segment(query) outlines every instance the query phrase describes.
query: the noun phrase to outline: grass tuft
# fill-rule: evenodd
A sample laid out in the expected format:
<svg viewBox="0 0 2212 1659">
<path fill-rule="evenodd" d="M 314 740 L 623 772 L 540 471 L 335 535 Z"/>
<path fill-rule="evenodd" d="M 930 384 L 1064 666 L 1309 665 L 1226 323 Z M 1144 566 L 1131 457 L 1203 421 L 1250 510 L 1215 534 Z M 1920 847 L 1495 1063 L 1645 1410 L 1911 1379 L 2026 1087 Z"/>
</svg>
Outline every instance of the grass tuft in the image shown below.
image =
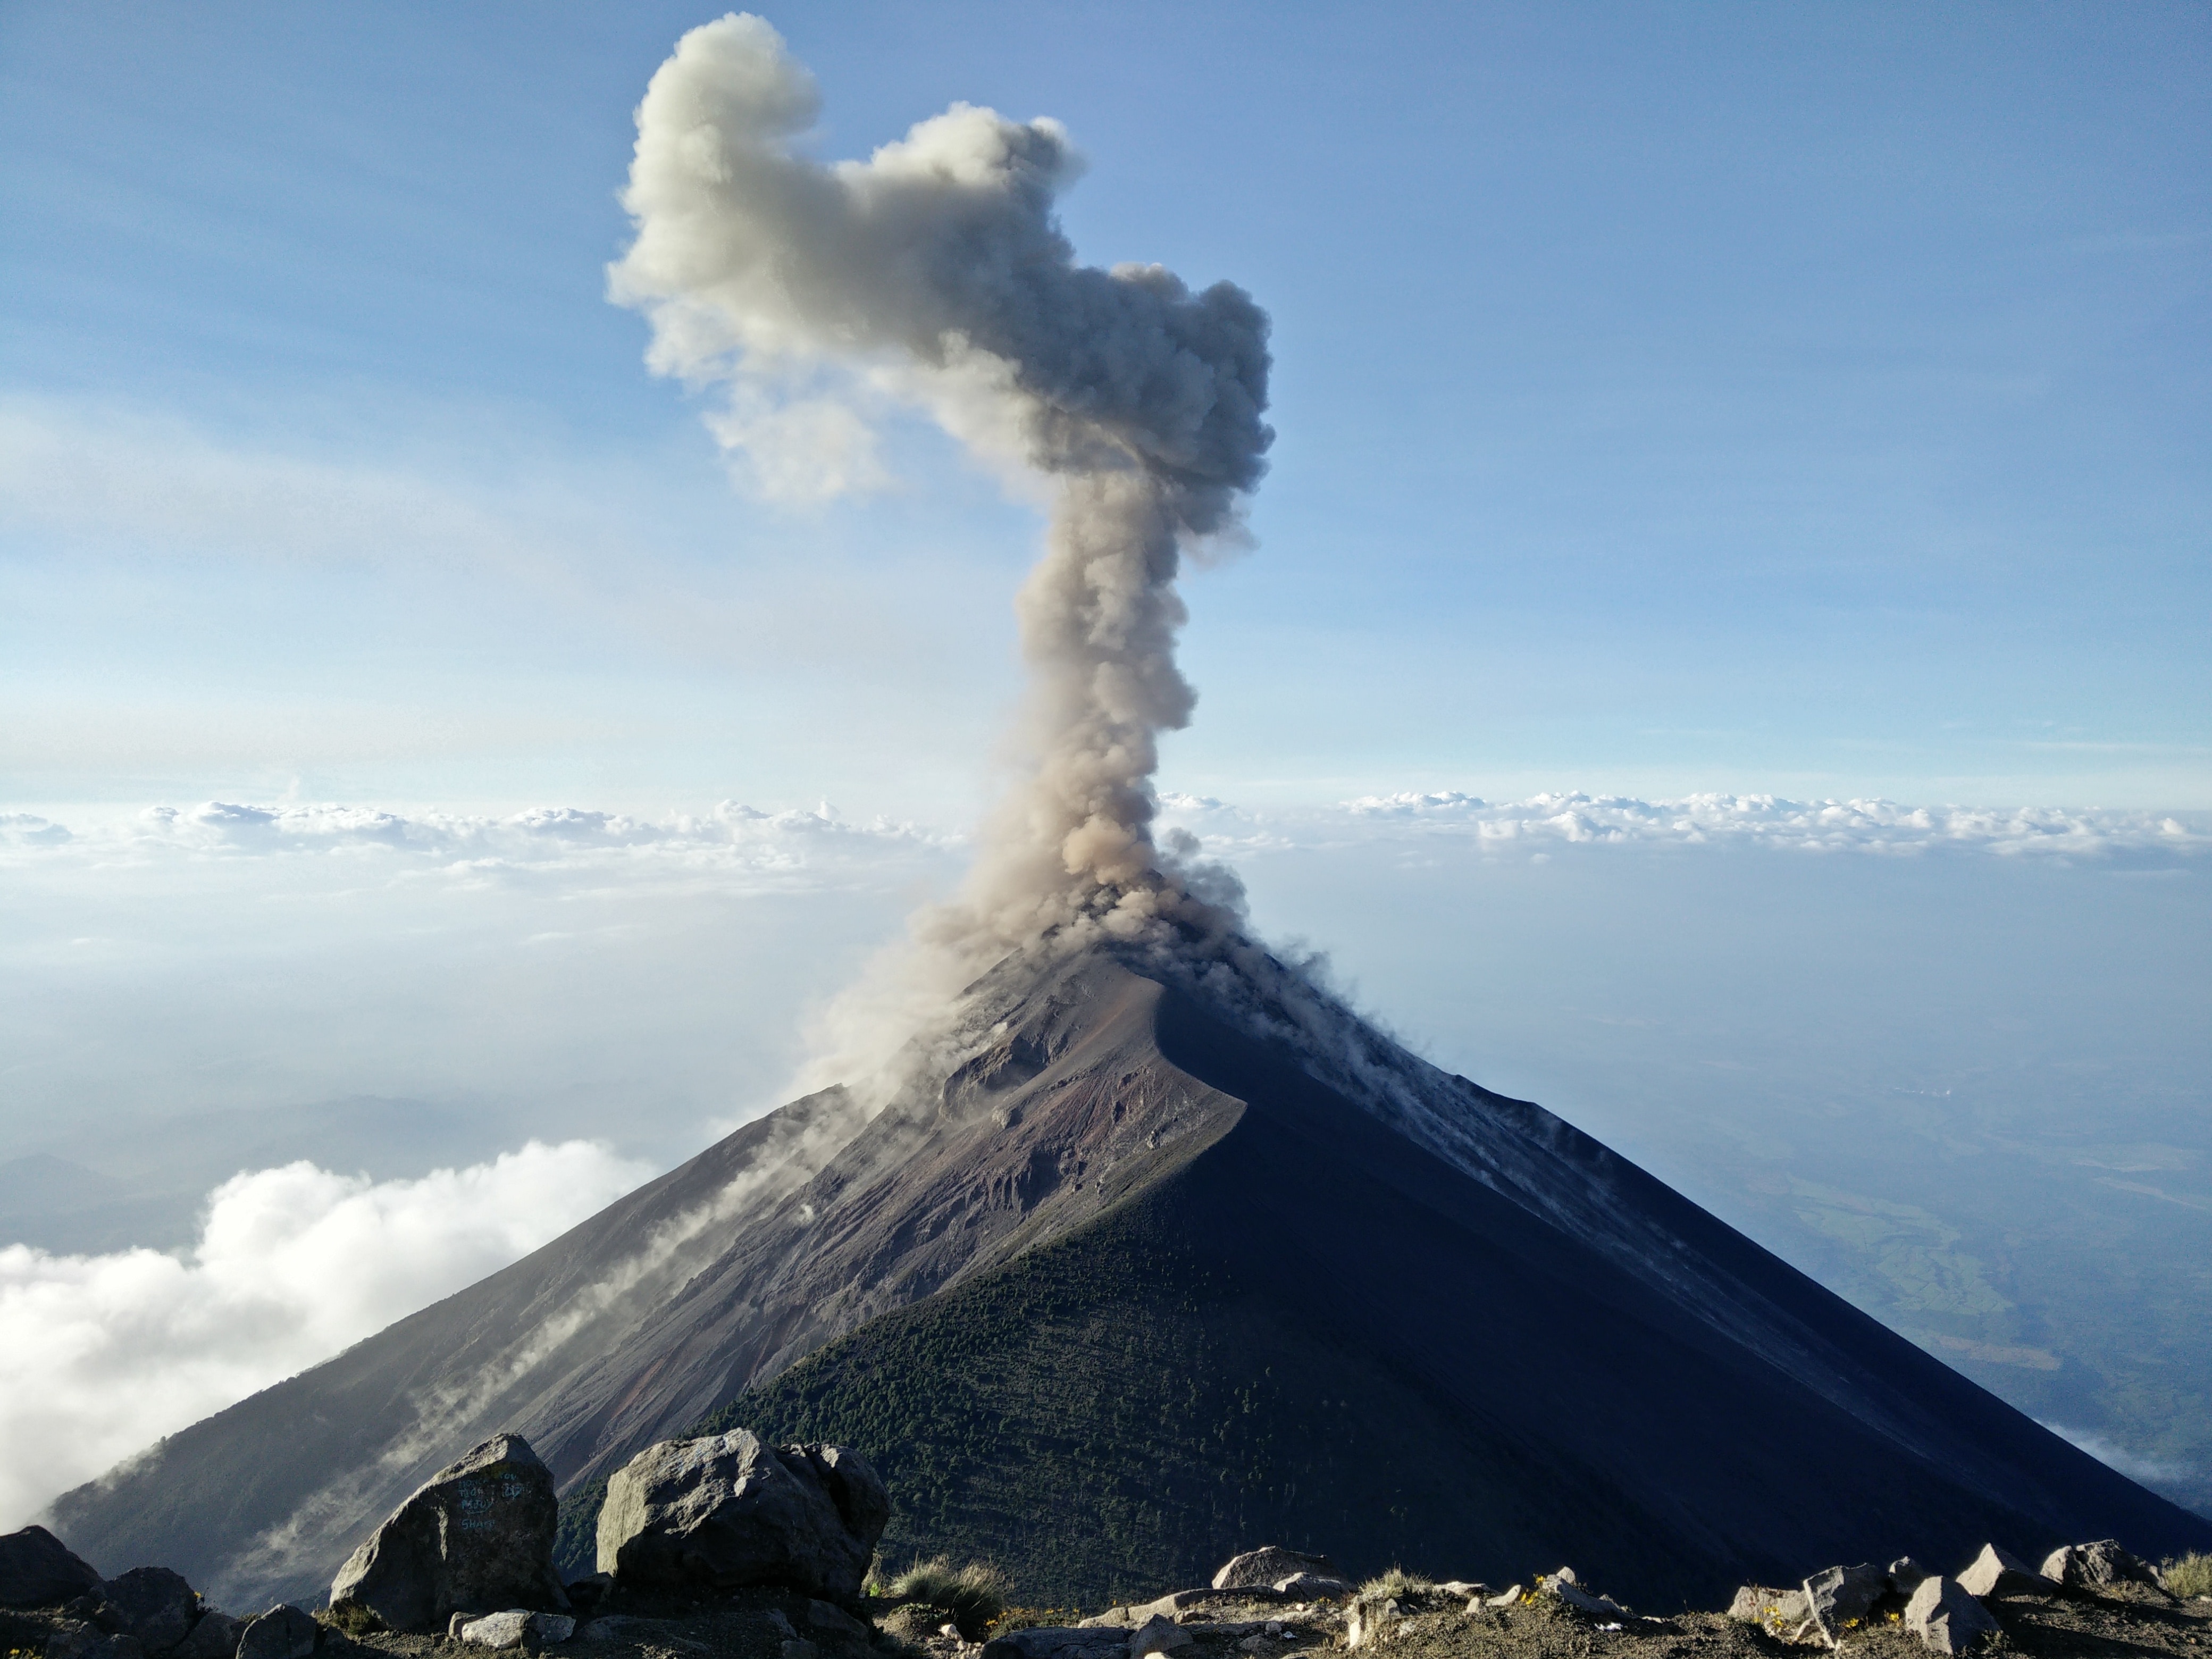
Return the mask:
<svg viewBox="0 0 2212 1659">
<path fill-rule="evenodd" d="M 1361 1600 L 1376 1600 L 1431 1590 L 1436 1588 L 1434 1581 L 1419 1575 L 1407 1573 L 1401 1566 L 1394 1565 L 1381 1575 L 1365 1581 L 1360 1587 L 1358 1595 Z"/>
<path fill-rule="evenodd" d="M 947 1558 L 942 1556 L 913 1565 L 890 1582 L 886 1593 L 892 1598 L 921 1602 L 948 1610 L 963 1635 L 972 1640 L 998 1620 L 1006 1610 L 1006 1580 L 991 1564 L 972 1561 L 956 1568 Z"/>
<path fill-rule="evenodd" d="M 2212 1595 L 2212 1554 L 2191 1553 L 2176 1559 L 2168 1559 L 2160 1565 L 2160 1577 L 2166 1589 L 2175 1596 L 2188 1597 Z"/>
</svg>

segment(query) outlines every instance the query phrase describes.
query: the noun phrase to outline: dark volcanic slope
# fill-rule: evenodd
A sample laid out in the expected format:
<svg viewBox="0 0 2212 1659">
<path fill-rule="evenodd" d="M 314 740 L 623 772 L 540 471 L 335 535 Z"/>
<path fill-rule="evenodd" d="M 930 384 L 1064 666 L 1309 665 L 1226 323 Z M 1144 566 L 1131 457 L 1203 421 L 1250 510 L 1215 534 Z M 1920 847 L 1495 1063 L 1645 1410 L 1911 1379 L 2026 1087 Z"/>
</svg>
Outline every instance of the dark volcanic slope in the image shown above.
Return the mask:
<svg viewBox="0 0 2212 1659">
<path fill-rule="evenodd" d="M 854 1121 L 836 1097 L 817 1097 L 753 1126 L 503 1273 L 167 1442 L 149 1464 L 58 1506 L 58 1529 L 100 1567 L 171 1563 L 241 1605 L 270 1592 L 308 1593 L 414 1480 L 495 1428 L 524 1431 L 573 1487 L 732 1398 L 729 1420 L 855 1443 L 884 1462 L 900 1506 L 889 1550 L 971 1549 L 1070 1601 L 1195 1580 L 1232 1549 L 1271 1538 L 1321 1546 L 1364 1566 L 1389 1559 L 1501 1577 L 1570 1559 L 1622 1593 L 1657 1602 L 1906 1549 L 1942 1562 L 1993 1536 L 2024 1551 L 2066 1539 L 2117 1534 L 2141 1552 L 2204 1546 L 2212 1528 L 2061 1442 L 1548 1114 L 1437 1073 L 1363 1030 L 1337 1033 L 1339 1061 L 1307 1067 L 1285 1041 L 1259 1042 L 1139 971 L 1096 956 L 1030 981 L 1002 969 L 944 1088 L 884 1114 L 795 1189 L 767 1180 L 779 1146 L 837 1144 Z"/>
</svg>

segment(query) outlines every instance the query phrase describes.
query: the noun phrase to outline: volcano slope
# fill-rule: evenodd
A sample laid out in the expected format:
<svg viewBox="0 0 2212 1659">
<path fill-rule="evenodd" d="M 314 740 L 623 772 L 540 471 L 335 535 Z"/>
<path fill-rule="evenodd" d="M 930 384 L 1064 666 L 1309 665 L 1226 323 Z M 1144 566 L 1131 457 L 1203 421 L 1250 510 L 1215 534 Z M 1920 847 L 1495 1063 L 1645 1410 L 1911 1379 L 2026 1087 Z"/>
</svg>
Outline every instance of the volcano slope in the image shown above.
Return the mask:
<svg viewBox="0 0 2212 1659">
<path fill-rule="evenodd" d="M 586 1522 L 599 1482 L 643 1445 L 708 1422 L 859 1445 L 886 1472 L 896 1506 L 884 1557 L 945 1550 L 993 1557 L 1032 1591 L 1076 1605 L 1198 1581 L 1235 1549 L 1268 1540 L 1325 1548 L 1355 1570 L 1395 1561 L 1501 1581 L 1564 1559 L 1650 1607 L 1721 1600 L 1738 1581 L 1788 1582 L 1826 1563 L 1911 1553 L 1945 1562 L 1994 1537 L 2021 1551 L 2112 1534 L 2143 1553 L 2206 1547 L 2212 1526 L 2130 1482 L 1958 1376 L 1551 1114 L 1426 1066 L 1253 951 L 1241 972 L 1097 950 L 994 969 L 903 1094 L 870 1121 L 833 1091 L 752 1124 L 502 1273 L 194 1427 L 56 1504 L 55 1528 L 104 1571 L 149 1561 L 176 1567 L 231 1606 L 317 1593 L 359 1539 L 433 1468 L 501 1429 L 528 1436 Z"/>
</svg>

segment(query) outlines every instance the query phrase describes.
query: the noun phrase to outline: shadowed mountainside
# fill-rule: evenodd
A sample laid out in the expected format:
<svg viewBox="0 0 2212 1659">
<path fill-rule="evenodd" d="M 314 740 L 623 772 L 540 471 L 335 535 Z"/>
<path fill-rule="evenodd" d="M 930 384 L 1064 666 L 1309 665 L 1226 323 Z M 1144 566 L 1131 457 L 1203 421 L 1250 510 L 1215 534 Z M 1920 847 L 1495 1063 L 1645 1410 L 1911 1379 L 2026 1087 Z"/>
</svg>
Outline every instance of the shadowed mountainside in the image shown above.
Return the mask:
<svg viewBox="0 0 2212 1659">
<path fill-rule="evenodd" d="M 1534 1560 L 1573 1559 L 1628 1595 L 1667 1602 L 1899 1547 L 1946 1559 L 1995 1536 L 2020 1549 L 2109 1534 L 2147 1553 L 2205 1545 L 2212 1528 L 2063 1443 L 1549 1114 L 1437 1073 L 1334 1010 L 1333 1028 L 1197 989 L 1169 967 L 1094 952 L 1044 966 L 1009 962 L 979 986 L 970 1016 L 933 1078 L 866 1125 L 836 1093 L 801 1101 L 746 1128 L 501 1273 L 169 1440 L 137 1466 L 61 1500 L 56 1525 L 100 1566 L 162 1560 L 233 1601 L 314 1594 L 352 1545 L 430 1469 L 500 1428 L 526 1434 L 574 1494 L 645 1445 L 713 1415 L 777 1435 L 846 1440 L 880 1462 L 898 1506 L 885 1554 L 970 1550 L 1071 1602 L 1185 1581 L 1260 1537 L 1329 1548 L 1352 1567 L 1397 1560 L 1508 1576 Z"/>
</svg>

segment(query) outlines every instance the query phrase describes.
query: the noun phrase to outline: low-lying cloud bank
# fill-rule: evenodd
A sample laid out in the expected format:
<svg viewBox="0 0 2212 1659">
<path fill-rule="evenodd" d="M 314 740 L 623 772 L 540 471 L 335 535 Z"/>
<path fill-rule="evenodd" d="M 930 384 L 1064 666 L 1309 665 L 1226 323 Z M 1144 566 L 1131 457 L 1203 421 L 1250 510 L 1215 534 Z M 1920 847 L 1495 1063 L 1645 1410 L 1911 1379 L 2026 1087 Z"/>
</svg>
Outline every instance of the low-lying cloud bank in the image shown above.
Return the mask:
<svg viewBox="0 0 2212 1659">
<path fill-rule="evenodd" d="M 1220 854 L 1385 840 L 1463 841 L 1486 855 L 1571 846 L 1755 846 L 1802 851 L 1906 854 L 1947 849 L 2057 857 L 2188 856 L 2212 852 L 2212 814 L 2027 806 L 1909 805 L 1878 798 L 1802 801 L 1766 794 L 1704 793 L 1656 800 L 1570 791 L 1498 802 L 1455 791 L 1371 794 L 1310 807 L 1250 810 L 1218 799 L 1170 791 L 1160 795 L 1161 818 Z M 569 807 L 542 807 L 501 817 L 390 811 L 337 804 L 260 805 L 210 801 L 192 807 L 153 806 L 132 817 L 69 824 L 27 812 L 0 813 L 0 854 L 74 850 L 106 855 L 302 854 L 376 848 L 480 867 L 572 865 L 611 855 L 700 860 L 791 873 L 962 850 L 965 836 L 907 821 L 848 822 L 830 806 L 769 812 L 727 800 L 708 812 L 650 818 Z"/>
<path fill-rule="evenodd" d="M 1363 841 L 1415 840 L 1434 846 L 1461 842 L 1486 856 L 1547 853 L 1564 847 L 1763 847 L 1796 851 L 1908 855 L 1949 849 L 2053 857 L 2183 857 L 2212 852 L 2212 815 L 2035 807 L 1910 806 L 1881 799 L 1800 801 L 1765 794 L 1705 793 L 1660 800 L 1565 791 L 1500 803 L 1456 792 L 1367 795 L 1308 811 L 1250 811 L 1208 797 L 1172 793 L 1163 797 L 1163 820 L 1194 835 L 1215 856 Z"/>
<path fill-rule="evenodd" d="M 0 848 L 28 852 L 70 848 L 101 855 L 307 854 L 382 848 L 427 860 L 464 860 L 487 870 L 507 864 L 543 866 L 588 860 L 596 855 L 656 854 L 791 872 L 839 857 L 955 846 L 960 838 L 878 817 L 863 824 L 844 820 L 830 805 L 770 813 L 729 800 L 702 814 L 674 813 L 658 819 L 570 807 L 541 807 L 501 817 L 422 811 L 404 813 L 335 803 L 257 805 L 210 800 L 194 806 L 155 805 L 127 817 L 96 817 L 73 825 L 27 812 L 0 813 Z"/>
<path fill-rule="evenodd" d="M 0 1248 L 0 1532 L 24 1524 L 50 1499 L 196 1420 L 304 1369 L 524 1255 L 639 1184 L 653 1171 L 589 1142 L 532 1143 L 487 1164 L 379 1184 L 301 1164 L 239 1174 L 213 1191 L 197 1247 L 175 1255 L 143 1249 L 97 1255 L 54 1255 L 19 1244 Z"/>
</svg>

